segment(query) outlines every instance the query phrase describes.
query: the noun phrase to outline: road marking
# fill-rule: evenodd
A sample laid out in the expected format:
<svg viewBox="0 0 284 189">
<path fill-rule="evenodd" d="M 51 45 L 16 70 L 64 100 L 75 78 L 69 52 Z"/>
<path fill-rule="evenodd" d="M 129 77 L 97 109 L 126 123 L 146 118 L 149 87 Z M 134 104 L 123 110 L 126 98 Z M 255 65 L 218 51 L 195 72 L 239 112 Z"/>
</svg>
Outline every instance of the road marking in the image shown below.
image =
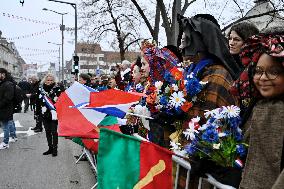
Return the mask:
<svg viewBox="0 0 284 189">
<path fill-rule="evenodd" d="M 15 120 L 17 121 L 14 121 L 16 129 L 18 127 L 20 127 L 18 128 L 23 127 L 20 123 L 19 120 Z"/>
<path fill-rule="evenodd" d="M 38 134 L 39 133 L 36 133 L 32 130 L 30 130 L 34 127 L 28 127 L 30 128 L 26 131 L 16 131 L 16 134 L 27 134 L 23 136 L 30 136 Z M 3 138 L 4 137 L 4 133 L 1 133 L 0 136 L 0 138 Z"/>
</svg>

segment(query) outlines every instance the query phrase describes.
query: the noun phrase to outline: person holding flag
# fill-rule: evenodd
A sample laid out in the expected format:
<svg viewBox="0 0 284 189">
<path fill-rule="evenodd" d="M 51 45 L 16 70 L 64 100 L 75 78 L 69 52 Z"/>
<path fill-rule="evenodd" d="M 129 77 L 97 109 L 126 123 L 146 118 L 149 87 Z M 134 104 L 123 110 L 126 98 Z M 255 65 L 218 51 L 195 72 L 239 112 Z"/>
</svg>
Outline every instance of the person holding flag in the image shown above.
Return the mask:
<svg viewBox="0 0 284 189">
<path fill-rule="evenodd" d="M 62 91 L 64 91 L 64 88 L 56 83 L 55 81 L 55 77 L 51 74 L 47 74 L 42 81 L 42 83 L 40 87 L 39 88 L 39 99 L 40 99 L 38 106 L 36 114 L 40 114 L 42 116 L 43 120 L 43 124 L 46 132 L 46 136 L 49 149 L 47 151 L 43 153 L 43 155 L 47 155 L 52 154 L 52 156 L 57 156 L 58 138 L 57 128 L 58 124 L 56 109 L 54 105 Z"/>
</svg>

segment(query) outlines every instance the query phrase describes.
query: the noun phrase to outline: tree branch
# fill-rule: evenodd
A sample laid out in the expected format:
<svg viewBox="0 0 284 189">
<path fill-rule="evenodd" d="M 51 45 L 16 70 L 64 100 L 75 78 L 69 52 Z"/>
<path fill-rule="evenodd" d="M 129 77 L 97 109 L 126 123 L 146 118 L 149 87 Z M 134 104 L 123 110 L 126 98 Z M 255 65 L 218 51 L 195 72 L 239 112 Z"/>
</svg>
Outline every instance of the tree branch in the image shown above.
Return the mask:
<svg viewBox="0 0 284 189">
<path fill-rule="evenodd" d="M 186 0 L 183 7 L 182 7 L 181 11 L 181 15 L 184 15 L 187 9 L 190 5 L 196 1 L 197 0 L 193 0 L 189 2 L 187 1 L 189 0 Z"/>
<path fill-rule="evenodd" d="M 134 5 L 143 19 L 150 32 L 151 35 L 154 39 L 154 31 L 149 21 L 145 15 L 143 10 L 141 8 L 136 1 L 137 0 L 131 0 L 131 1 Z"/>
<path fill-rule="evenodd" d="M 275 10 L 269 11 L 265 13 L 254 15 L 246 17 L 243 17 L 235 21 L 224 27 L 221 31 L 223 32 L 227 29 L 231 27 L 233 25 L 242 21 L 248 20 L 248 19 L 260 17 L 265 15 L 269 15 L 269 14 L 278 12 L 283 11 L 284 11 L 284 9 L 277 9 L 279 10 Z"/>
<path fill-rule="evenodd" d="M 130 46 L 135 43 L 143 39 L 141 38 L 139 38 L 135 40 L 130 42 L 130 43 L 126 45 L 124 49 L 125 51 L 128 50 L 129 46 Z"/>
</svg>

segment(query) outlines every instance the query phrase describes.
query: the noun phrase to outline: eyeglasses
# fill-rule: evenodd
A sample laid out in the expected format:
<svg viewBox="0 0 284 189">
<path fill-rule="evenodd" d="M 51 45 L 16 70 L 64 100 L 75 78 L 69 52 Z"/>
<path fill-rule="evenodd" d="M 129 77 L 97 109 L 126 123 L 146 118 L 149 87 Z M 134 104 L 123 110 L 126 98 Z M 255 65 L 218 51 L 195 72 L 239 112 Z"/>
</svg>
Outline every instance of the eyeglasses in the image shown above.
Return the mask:
<svg viewBox="0 0 284 189">
<path fill-rule="evenodd" d="M 283 69 L 282 71 L 278 70 L 276 69 L 278 68 L 273 68 L 265 71 L 260 67 L 256 67 L 254 73 L 254 79 L 255 79 L 259 80 L 262 76 L 264 72 L 266 76 L 269 80 L 275 80 L 282 72 L 283 74 Z"/>
</svg>

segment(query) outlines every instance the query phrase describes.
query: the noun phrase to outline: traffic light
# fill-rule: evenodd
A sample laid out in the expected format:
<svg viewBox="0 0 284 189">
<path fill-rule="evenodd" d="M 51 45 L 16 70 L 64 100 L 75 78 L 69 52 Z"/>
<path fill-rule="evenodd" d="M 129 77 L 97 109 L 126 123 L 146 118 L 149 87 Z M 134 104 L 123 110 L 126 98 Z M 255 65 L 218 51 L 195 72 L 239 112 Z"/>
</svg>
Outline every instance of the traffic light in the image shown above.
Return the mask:
<svg viewBox="0 0 284 189">
<path fill-rule="evenodd" d="M 73 67 L 74 65 L 73 69 L 74 67 L 74 72 L 77 73 L 79 73 L 79 57 L 77 56 L 73 56 L 74 63 Z"/>
</svg>

